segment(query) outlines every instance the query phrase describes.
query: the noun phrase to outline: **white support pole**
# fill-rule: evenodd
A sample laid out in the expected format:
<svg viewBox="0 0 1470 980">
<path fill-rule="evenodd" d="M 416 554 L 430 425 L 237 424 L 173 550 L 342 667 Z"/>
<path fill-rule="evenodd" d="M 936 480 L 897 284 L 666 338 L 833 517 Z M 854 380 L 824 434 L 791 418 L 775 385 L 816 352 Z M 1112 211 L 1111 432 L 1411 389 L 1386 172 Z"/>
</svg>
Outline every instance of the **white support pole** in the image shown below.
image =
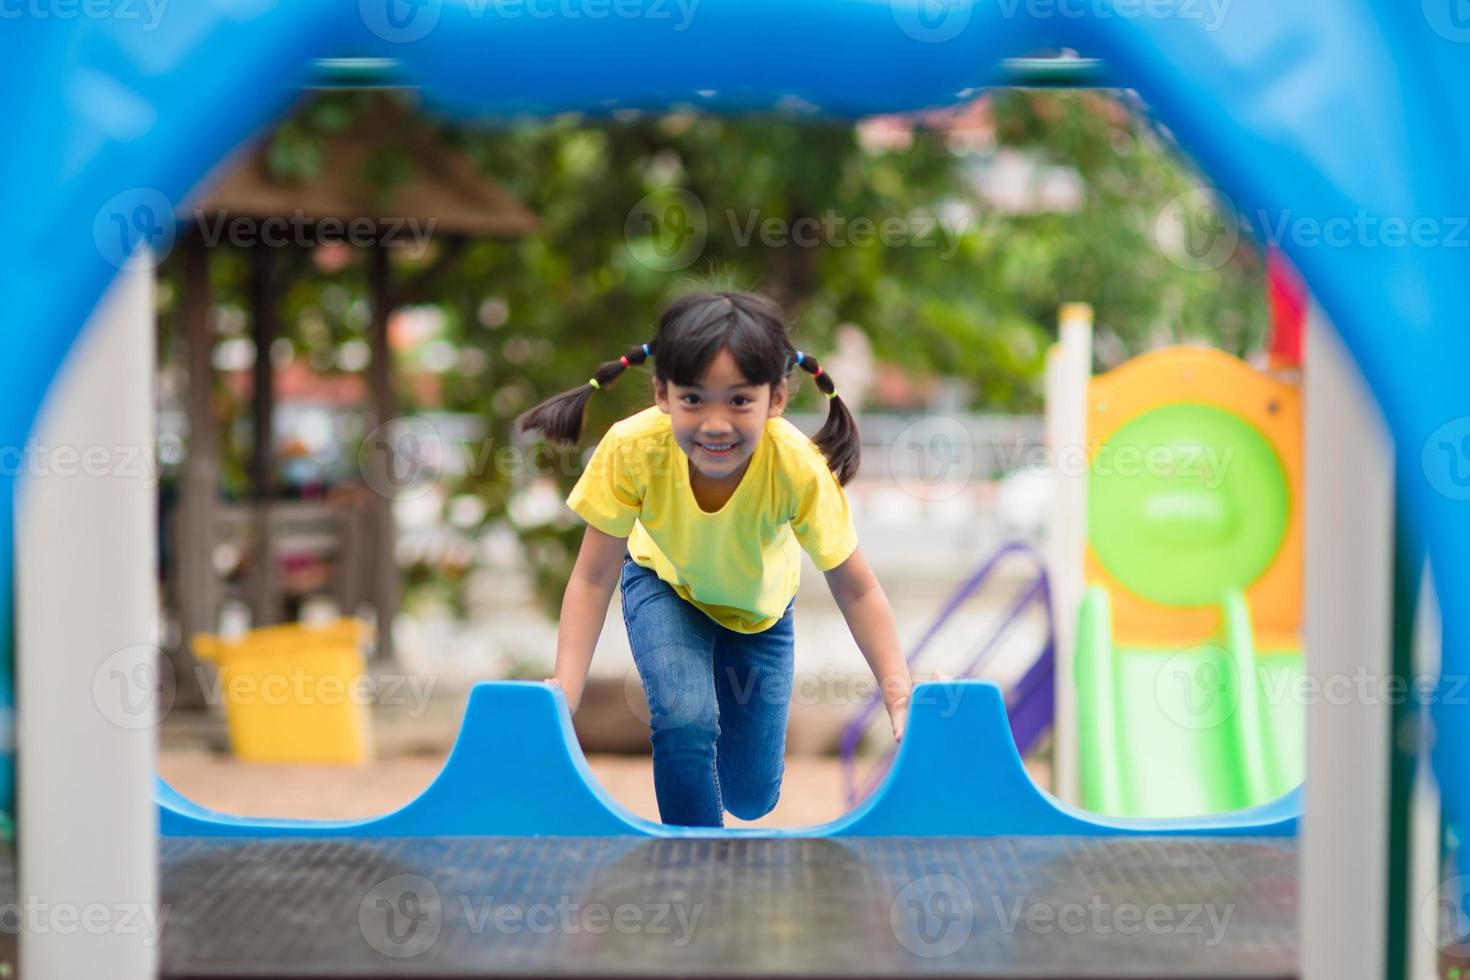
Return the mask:
<svg viewBox="0 0 1470 980">
<path fill-rule="evenodd" d="M 1077 614 L 1083 590 L 1083 560 L 1086 544 L 1086 456 L 1088 384 L 1091 377 L 1093 312 L 1088 304 L 1070 303 L 1060 308 L 1059 341 L 1048 353 L 1046 372 L 1046 439 L 1050 454 L 1054 493 L 1047 548 L 1056 623 L 1053 793 L 1072 804 L 1081 800 L 1076 738 L 1076 692 L 1072 681 Z"/>
<path fill-rule="evenodd" d="M 1419 764 L 1415 773 L 1411 807 L 1410 853 L 1406 943 L 1408 960 L 1406 974 L 1412 980 L 1437 980 L 1440 975 L 1437 937 L 1438 919 L 1426 914 L 1426 909 L 1440 910 L 1437 901 L 1425 902 L 1426 897 L 1436 895 L 1442 874 L 1440 863 L 1441 811 L 1440 798 L 1428 758 L 1431 743 L 1424 737 L 1419 747 Z M 1442 645 L 1442 621 L 1430 567 L 1427 562 L 1420 586 L 1418 607 L 1415 614 L 1413 656 L 1415 676 L 1436 676 L 1440 673 Z M 1427 717 L 1421 717 L 1420 733 L 1427 735 L 1430 729 Z M 1418 706 L 1425 716 L 1430 706 Z"/>
<path fill-rule="evenodd" d="M 1394 559 L 1393 449 L 1390 437 L 1368 389 L 1342 343 L 1314 303 L 1308 319 L 1304 377 L 1305 470 L 1305 575 L 1304 644 L 1311 691 L 1355 690 L 1354 677 L 1386 678 L 1392 670 L 1392 582 Z M 1307 708 L 1306 778 L 1301 853 L 1301 976 L 1306 980 L 1380 976 L 1385 966 L 1391 706 L 1384 697 L 1313 697 Z"/>
<path fill-rule="evenodd" d="M 39 978 L 85 977 L 142 980 L 158 975 L 157 819 L 151 799 L 156 739 L 157 621 L 153 374 L 154 356 L 154 289 L 151 262 L 121 272 L 84 330 L 51 388 L 25 457 L 16 510 L 16 597 L 18 748 L 17 823 L 20 909 L 20 976 Z"/>
</svg>

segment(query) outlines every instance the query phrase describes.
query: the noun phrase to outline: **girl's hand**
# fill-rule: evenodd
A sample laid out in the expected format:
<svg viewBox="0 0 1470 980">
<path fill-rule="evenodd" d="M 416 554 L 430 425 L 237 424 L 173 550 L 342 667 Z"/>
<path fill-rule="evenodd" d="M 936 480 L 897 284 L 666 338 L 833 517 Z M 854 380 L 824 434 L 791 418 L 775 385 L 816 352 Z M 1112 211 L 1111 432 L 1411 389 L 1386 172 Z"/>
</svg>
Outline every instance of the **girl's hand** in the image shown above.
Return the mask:
<svg viewBox="0 0 1470 980">
<path fill-rule="evenodd" d="M 906 725 L 911 701 L 912 686 L 918 682 L 914 680 L 909 682 L 911 686 L 909 692 L 900 693 L 886 704 L 891 720 L 895 741 L 901 742 Z M 944 672 L 936 672 L 931 679 L 937 681 L 952 681 L 954 677 Z"/>
<path fill-rule="evenodd" d="M 909 707 L 909 697 L 905 696 L 900 699 L 887 705 L 895 741 L 901 742 L 906 725 Z"/>
<path fill-rule="evenodd" d="M 570 685 L 565 685 L 555 677 L 546 678 L 544 682 L 556 689 L 561 690 L 567 701 L 570 713 L 575 713 L 580 702 L 581 692 L 580 685 L 574 692 Z"/>
</svg>

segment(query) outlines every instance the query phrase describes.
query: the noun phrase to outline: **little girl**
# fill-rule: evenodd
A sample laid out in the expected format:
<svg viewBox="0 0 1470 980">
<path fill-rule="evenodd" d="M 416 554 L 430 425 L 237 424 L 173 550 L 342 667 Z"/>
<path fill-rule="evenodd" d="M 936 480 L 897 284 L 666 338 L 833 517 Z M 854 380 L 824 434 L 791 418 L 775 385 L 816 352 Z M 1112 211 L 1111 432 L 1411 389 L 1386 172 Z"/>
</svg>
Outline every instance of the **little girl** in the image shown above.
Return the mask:
<svg viewBox="0 0 1470 980">
<path fill-rule="evenodd" d="M 912 686 L 887 598 L 858 547 L 843 486 L 858 470 L 859 440 L 854 420 L 817 360 L 792 347 L 782 310 L 770 299 L 746 292 L 687 294 L 666 307 L 654 338 L 599 366 L 589 382 L 549 399 L 523 415 L 517 423 L 562 443 L 579 441 L 588 399 L 631 367 L 652 359 L 655 405 L 615 424 L 601 441 L 566 502 L 588 523 L 562 605 L 554 677 L 575 712 L 615 584 L 620 584 L 624 622 L 649 705 L 656 797 L 665 824 L 721 827 L 724 811 L 749 820 L 771 811 L 779 795 L 793 670 L 793 608 L 803 548 L 823 572 L 836 602 L 879 683 L 896 738 L 901 738 Z M 787 376 L 795 366 L 810 373 L 829 401 L 827 420 L 813 442 L 782 417 L 788 398 Z"/>
</svg>

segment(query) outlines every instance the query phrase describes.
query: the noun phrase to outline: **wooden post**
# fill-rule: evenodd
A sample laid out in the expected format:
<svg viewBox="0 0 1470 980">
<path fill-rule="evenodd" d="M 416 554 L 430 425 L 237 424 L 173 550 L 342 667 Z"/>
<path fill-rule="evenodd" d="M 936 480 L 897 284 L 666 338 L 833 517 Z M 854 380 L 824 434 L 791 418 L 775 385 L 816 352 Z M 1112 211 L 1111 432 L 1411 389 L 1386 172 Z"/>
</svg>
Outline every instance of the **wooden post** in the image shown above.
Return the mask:
<svg viewBox="0 0 1470 980">
<path fill-rule="evenodd" d="M 378 478 L 367 480 L 374 492 L 371 497 L 369 593 L 377 615 L 376 659 L 382 662 L 393 658 L 392 624 L 400 601 L 400 581 L 394 553 L 396 535 L 393 516 L 393 499 L 384 492 L 391 485 L 386 476 L 392 464 L 387 455 L 392 451 L 391 440 L 380 440 L 383 450 L 366 454 L 363 458 L 368 466 L 382 470 Z M 391 289 L 391 272 L 388 249 L 380 242 L 370 248 L 369 279 L 372 301 L 372 318 L 370 330 L 371 361 L 368 369 L 371 406 L 371 429 L 385 424 L 398 415 L 393 389 L 392 356 L 388 328 L 394 304 Z"/>
<path fill-rule="evenodd" d="M 250 592 L 253 626 L 258 627 L 278 622 L 281 614 L 274 561 L 271 527 L 271 506 L 274 494 L 273 463 L 274 378 L 269 348 L 277 335 L 277 291 L 274 279 L 274 257 L 270 248 L 257 244 L 250 249 L 251 271 L 250 289 L 255 360 L 253 371 L 253 403 L 254 441 L 250 473 L 255 506 L 255 521 L 252 551 L 254 562 Z"/>
</svg>

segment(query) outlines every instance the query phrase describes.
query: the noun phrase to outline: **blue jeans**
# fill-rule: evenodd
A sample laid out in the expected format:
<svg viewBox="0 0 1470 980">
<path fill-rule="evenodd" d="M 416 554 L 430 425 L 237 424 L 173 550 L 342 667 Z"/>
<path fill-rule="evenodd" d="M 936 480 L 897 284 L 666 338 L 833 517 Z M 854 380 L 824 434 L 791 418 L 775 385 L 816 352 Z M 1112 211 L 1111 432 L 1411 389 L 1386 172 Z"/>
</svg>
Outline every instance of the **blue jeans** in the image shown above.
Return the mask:
<svg viewBox="0 0 1470 980">
<path fill-rule="evenodd" d="M 753 819 L 770 811 L 778 800 L 784 769 L 784 749 L 794 666 L 793 601 L 775 624 L 758 634 L 743 634 L 724 627 L 681 597 L 653 571 L 625 557 L 621 578 L 622 610 L 633 655 L 649 705 L 655 789 L 662 821 L 670 825 L 722 827 L 724 809 L 741 819 Z"/>
</svg>

